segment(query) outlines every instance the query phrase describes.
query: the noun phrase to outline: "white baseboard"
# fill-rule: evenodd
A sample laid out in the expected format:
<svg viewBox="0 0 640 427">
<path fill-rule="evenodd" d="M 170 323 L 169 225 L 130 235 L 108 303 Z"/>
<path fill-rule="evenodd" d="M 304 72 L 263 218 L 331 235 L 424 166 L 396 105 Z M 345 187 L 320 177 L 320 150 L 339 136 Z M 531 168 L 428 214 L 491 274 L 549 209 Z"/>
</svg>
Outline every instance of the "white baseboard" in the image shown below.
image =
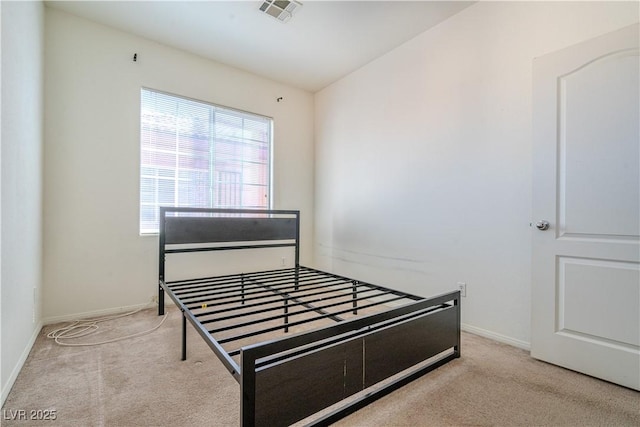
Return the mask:
<svg viewBox="0 0 640 427">
<path fill-rule="evenodd" d="M 518 340 L 510 337 L 480 328 L 466 324 L 461 324 L 461 330 L 477 335 L 487 338 L 519 348 L 524 349 L 522 350 L 530 351 L 530 343 L 525 341 Z"/>
<path fill-rule="evenodd" d="M 2 385 L 1 397 L 0 398 L 0 406 L 4 406 L 5 401 L 9 394 L 21 370 L 24 365 L 35 342 L 43 326 L 43 322 L 39 321 L 36 325 L 33 333 L 16 364 L 5 384 Z"/>
<path fill-rule="evenodd" d="M 67 315 L 48 317 L 42 320 L 43 325 L 49 325 L 64 322 L 68 322 L 83 319 L 99 317 L 122 313 L 147 308 L 157 307 L 156 302 L 147 302 L 147 303 L 125 306 L 78 313 Z"/>
</svg>

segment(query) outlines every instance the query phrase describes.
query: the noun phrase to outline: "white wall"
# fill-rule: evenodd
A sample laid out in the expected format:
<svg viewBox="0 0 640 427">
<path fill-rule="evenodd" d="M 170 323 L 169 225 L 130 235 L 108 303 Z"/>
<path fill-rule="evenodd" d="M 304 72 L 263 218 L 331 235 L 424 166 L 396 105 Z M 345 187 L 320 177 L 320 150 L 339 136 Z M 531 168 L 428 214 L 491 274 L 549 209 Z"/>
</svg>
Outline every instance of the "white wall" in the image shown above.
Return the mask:
<svg viewBox="0 0 640 427">
<path fill-rule="evenodd" d="M 0 243 L 2 250 L 0 260 L 1 316 L 1 401 L 4 402 L 22 366 L 41 327 L 41 313 L 39 301 L 42 288 L 42 226 L 42 190 L 43 72 L 43 54 L 44 8 L 40 2 L 3 2 L 1 17 L 1 71 L 2 100 L 1 105 L 1 152 L 0 159 L 1 179 L 1 214 Z"/>
<path fill-rule="evenodd" d="M 427 296 L 454 289 L 458 281 L 467 282 L 468 296 L 463 300 L 462 323 L 469 329 L 527 348 L 529 342 L 531 278 L 531 96 L 533 58 L 631 24 L 638 21 L 638 3 L 479 2 L 318 93 L 315 102 L 316 149 L 315 226 L 316 262 L 318 267 Z"/>
<path fill-rule="evenodd" d="M 145 303 L 157 292 L 157 237 L 139 237 L 139 108 L 140 88 L 144 86 L 273 117 L 275 126 L 274 208 L 302 210 L 302 261 L 312 259 L 313 213 L 313 98 L 310 93 L 296 89 L 55 10 L 46 8 L 45 78 L 44 253 L 44 297 L 43 316 L 46 323 L 79 314 Z M 131 61 L 135 52 L 138 62 Z"/>
</svg>

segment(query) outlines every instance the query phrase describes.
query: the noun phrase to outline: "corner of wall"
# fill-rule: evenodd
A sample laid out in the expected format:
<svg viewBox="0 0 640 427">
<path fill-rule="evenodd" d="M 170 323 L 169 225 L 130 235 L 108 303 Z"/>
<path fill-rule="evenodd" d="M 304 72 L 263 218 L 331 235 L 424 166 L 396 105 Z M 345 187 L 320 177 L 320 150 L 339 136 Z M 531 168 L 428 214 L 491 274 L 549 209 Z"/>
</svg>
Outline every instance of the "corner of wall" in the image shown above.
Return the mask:
<svg viewBox="0 0 640 427">
<path fill-rule="evenodd" d="M 2 384 L 1 396 L 0 401 L 0 406 L 3 406 L 14 384 L 32 349 L 39 334 L 43 327 L 42 321 L 39 321 L 34 329 L 33 333 L 14 367 L 6 382 Z"/>
<path fill-rule="evenodd" d="M 1 303 L 0 330 L 0 376 L 1 403 L 4 404 L 29 354 L 42 327 L 41 297 L 43 284 L 42 269 L 42 194 L 42 166 L 44 115 L 44 4 L 40 2 L 2 2 L 0 7 L 2 59 L 0 67 L 1 104 L 0 113 L 0 284 Z"/>
</svg>

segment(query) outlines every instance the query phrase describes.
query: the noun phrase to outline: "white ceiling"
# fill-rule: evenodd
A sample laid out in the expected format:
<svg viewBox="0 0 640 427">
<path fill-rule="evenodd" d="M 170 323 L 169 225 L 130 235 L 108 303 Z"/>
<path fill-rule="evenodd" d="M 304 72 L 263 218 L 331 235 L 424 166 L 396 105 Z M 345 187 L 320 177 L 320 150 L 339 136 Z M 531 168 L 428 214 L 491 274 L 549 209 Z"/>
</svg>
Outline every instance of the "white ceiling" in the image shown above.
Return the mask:
<svg viewBox="0 0 640 427">
<path fill-rule="evenodd" d="M 259 11 L 262 1 L 59 1 L 47 0 L 46 5 L 134 34 L 284 83 L 314 92 L 319 90 L 457 13 L 474 2 L 464 1 L 302 1 L 303 5 L 286 24 Z"/>
</svg>

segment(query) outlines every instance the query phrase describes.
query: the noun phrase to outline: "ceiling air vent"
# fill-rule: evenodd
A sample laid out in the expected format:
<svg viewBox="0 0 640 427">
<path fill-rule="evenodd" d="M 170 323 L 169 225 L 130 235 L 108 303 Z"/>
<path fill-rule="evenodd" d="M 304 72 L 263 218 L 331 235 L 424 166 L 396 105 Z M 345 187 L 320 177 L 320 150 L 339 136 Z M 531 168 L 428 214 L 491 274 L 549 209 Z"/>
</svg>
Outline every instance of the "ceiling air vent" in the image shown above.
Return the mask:
<svg viewBox="0 0 640 427">
<path fill-rule="evenodd" d="M 297 9 L 303 6 L 299 1 L 293 0 L 265 0 L 260 7 L 260 11 L 261 11 L 277 19 L 282 22 L 286 22 L 290 19 Z"/>
</svg>

